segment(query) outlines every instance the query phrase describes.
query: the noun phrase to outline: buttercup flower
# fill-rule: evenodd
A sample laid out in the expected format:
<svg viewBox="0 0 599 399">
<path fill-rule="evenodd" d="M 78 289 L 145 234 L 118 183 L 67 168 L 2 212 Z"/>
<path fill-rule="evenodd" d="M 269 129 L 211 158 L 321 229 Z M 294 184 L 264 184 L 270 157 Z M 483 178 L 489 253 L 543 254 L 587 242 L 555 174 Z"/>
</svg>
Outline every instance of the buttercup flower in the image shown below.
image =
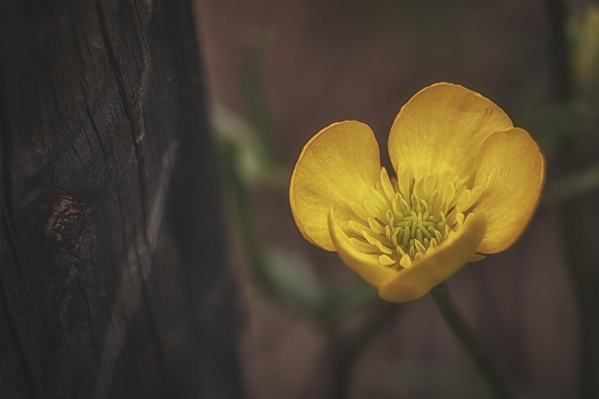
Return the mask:
<svg viewBox="0 0 599 399">
<path fill-rule="evenodd" d="M 392 126 L 388 141 L 388 150 L 396 178 L 380 165 L 379 147 L 372 131 L 367 125 L 356 121 L 333 123 L 311 138 L 302 150 L 292 175 L 289 194 L 292 213 L 300 232 L 311 243 L 329 251 L 336 251 L 345 264 L 377 289 L 383 299 L 393 302 L 404 302 L 419 298 L 462 268 L 466 263 L 483 259 L 485 255 L 501 252 L 514 243 L 528 224 L 538 203 L 545 176 L 544 158 L 537 145 L 526 131 L 515 127 L 502 109 L 481 95 L 458 85 L 439 83 L 421 90 L 402 107 Z"/>
</svg>

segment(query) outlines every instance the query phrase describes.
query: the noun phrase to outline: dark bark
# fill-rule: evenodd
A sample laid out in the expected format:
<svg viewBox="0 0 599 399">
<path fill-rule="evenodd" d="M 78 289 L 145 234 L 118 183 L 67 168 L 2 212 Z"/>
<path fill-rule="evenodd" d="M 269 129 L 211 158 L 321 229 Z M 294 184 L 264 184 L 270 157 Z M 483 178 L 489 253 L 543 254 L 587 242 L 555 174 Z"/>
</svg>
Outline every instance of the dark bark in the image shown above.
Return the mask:
<svg viewBox="0 0 599 399">
<path fill-rule="evenodd" d="M 0 150 L 0 398 L 236 398 L 241 396 L 236 334 L 235 293 L 225 238 L 214 145 L 208 131 L 197 42 L 190 3 L 181 1 L 78 1 L 64 2 L 4 2 L 0 4 L 2 44 Z"/>
</svg>

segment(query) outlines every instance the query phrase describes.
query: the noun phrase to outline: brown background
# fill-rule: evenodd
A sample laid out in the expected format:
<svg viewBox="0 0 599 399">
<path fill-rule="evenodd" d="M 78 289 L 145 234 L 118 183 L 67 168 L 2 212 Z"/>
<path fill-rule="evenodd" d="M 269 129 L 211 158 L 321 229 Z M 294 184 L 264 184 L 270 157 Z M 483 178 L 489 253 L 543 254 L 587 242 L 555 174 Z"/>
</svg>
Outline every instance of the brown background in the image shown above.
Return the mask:
<svg viewBox="0 0 599 399">
<path fill-rule="evenodd" d="M 275 123 L 284 162 L 291 169 L 304 143 L 322 127 L 339 120 L 356 119 L 370 124 L 378 137 L 384 162 L 388 162 L 385 146 L 389 127 L 401 105 L 420 88 L 438 81 L 456 82 L 482 93 L 507 111 L 518 126 L 518 116 L 512 112 L 515 100 L 533 82 L 542 82 L 548 72 L 548 21 L 543 1 L 442 2 L 246 1 L 196 1 L 196 7 L 211 104 L 223 106 L 242 116 L 246 114 L 240 90 L 241 59 L 255 36 L 268 35 L 264 74 L 268 104 Z M 544 397 L 567 398 L 576 395 L 577 325 L 572 291 L 562 258 L 556 209 L 542 204 L 525 235 L 508 251 L 467 267 L 449 281 L 457 301 L 500 368 L 510 379 L 530 392 Z M 243 348 L 244 374 L 249 398 L 296 398 L 321 397 L 326 381 L 326 338 L 316 326 L 263 300 L 248 280 L 245 262 L 237 244 L 233 250 L 242 289 L 244 319 Z M 435 364 L 447 378 L 468 371 L 471 363 L 442 321 L 430 297 L 403 305 L 404 310 L 366 351 L 354 374 L 352 393 L 353 398 L 428 397 L 406 393 L 414 383 L 408 372 L 423 363 Z M 309 246 L 294 226 L 288 206 L 265 191 L 256 193 L 256 205 L 262 234 L 269 243 L 293 249 L 305 257 Z M 332 253 L 324 258 L 337 265 L 341 279 L 353 278 Z M 419 384 L 428 384 L 430 375 L 419 373 Z M 470 397 L 465 385 L 462 392 L 455 397 Z"/>
</svg>

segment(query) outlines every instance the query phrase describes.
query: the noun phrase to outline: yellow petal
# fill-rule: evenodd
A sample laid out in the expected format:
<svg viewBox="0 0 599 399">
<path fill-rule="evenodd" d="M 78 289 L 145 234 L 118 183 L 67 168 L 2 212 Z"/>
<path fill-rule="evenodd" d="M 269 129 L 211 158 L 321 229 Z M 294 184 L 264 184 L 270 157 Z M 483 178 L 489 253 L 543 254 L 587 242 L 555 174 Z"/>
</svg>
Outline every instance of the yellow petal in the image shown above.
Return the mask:
<svg viewBox="0 0 599 399">
<path fill-rule="evenodd" d="M 475 166 L 474 158 L 485 139 L 494 132 L 514 127 L 512 122 L 502 109 L 486 98 L 461 86 L 447 83 L 439 83 L 423 89 L 413 96 L 402 108 L 396 117 L 391 129 L 388 144 L 390 158 L 396 172 L 400 164 L 409 167 L 419 178 L 433 171 L 442 172 L 450 169 L 461 179 L 471 176 Z"/>
<path fill-rule="evenodd" d="M 291 178 L 289 195 L 292 214 L 301 233 L 308 241 L 326 250 L 334 251 L 335 247 L 329 234 L 327 219 L 328 212 L 333 204 L 345 204 L 347 207 L 340 207 L 338 213 L 348 212 L 350 202 L 363 203 L 366 189 L 375 185 L 380 173 L 380 155 L 378 145 L 371 129 L 365 124 L 355 121 L 344 121 L 326 127 L 308 141 L 300 155 Z"/>
<path fill-rule="evenodd" d="M 470 213 L 466 219 L 463 225 L 454 236 L 441 243 L 432 253 L 418 260 L 409 268 L 404 269 L 397 273 L 393 279 L 385 281 L 379 288 L 379 297 L 391 302 L 404 302 L 417 299 L 425 295 L 435 286 L 444 281 L 463 267 L 476 250 L 484 236 L 486 225 L 486 218 L 483 214 Z"/>
<path fill-rule="evenodd" d="M 486 256 L 478 254 L 474 253 L 476 254 L 471 255 L 468 260 L 468 263 L 473 262 L 478 262 L 485 259 L 486 257 Z"/>
<path fill-rule="evenodd" d="M 349 242 L 349 239 L 339 224 L 336 214 L 337 207 L 333 204 L 328 215 L 328 225 L 331 237 L 338 254 L 344 263 L 367 282 L 375 287 L 379 287 L 387 281 L 397 275 L 397 271 L 387 266 L 383 266 L 379 261 L 380 254 L 373 255 L 360 252 Z"/>
<path fill-rule="evenodd" d="M 485 188 L 480 199 L 473 209 L 474 212 L 484 212 L 488 219 L 488 225 L 484 240 L 477 252 L 484 254 L 496 253 L 505 250 L 517 240 L 528 224 L 538 204 L 545 178 L 545 164 L 543 156 L 537 145 L 527 132 L 518 128 L 513 128 L 505 131 L 497 132 L 488 137 L 484 143 L 478 155 L 478 165 L 474 185 L 480 184 Z"/>
</svg>

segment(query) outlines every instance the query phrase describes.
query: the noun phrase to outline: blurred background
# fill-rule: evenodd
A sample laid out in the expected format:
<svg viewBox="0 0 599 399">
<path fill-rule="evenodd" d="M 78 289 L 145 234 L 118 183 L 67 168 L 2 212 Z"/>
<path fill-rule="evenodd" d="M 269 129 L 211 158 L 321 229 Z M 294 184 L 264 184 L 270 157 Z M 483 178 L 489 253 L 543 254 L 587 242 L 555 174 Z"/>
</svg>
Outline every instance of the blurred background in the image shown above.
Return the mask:
<svg viewBox="0 0 599 399">
<path fill-rule="evenodd" d="M 379 141 L 383 163 L 390 167 L 385 144 L 391 124 L 400 107 L 419 89 L 439 81 L 455 82 L 483 94 L 503 108 L 518 126 L 527 129 L 541 145 L 548 161 L 548 177 L 542 202 L 528 230 L 510 250 L 469 265 L 448 281 L 457 302 L 497 366 L 523 397 L 542 398 L 597 397 L 599 330 L 599 253 L 596 245 L 599 240 L 599 8 L 596 1 L 495 1 L 196 1 L 195 6 L 214 129 L 219 139 L 232 254 L 241 291 L 243 373 L 249 398 L 480 398 L 491 397 L 468 356 L 445 325 L 430 296 L 402 305 L 388 305 L 377 298 L 376 293 L 343 265 L 335 254 L 316 249 L 302 238 L 292 219 L 287 194 L 289 175 L 305 142 L 322 128 L 335 121 L 354 119 L 371 125 Z"/>
</svg>

